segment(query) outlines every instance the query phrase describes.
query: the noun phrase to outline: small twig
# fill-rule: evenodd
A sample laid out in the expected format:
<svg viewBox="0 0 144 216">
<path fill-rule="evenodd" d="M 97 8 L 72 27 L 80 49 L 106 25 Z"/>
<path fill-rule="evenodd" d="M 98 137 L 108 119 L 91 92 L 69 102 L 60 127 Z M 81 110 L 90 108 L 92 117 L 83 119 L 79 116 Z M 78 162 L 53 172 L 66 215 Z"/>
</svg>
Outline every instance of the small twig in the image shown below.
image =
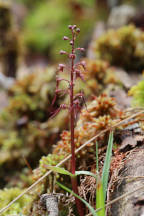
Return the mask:
<svg viewBox="0 0 144 216">
<path fill-rule="evenodd" d="M 31 173 L 32 175 L 33 172 L 31 167 L 28 161 L 24 155 L 22 156 L 24 160 L 24 161 Z"/>
<path fill-rule="evenodd" d="M 132 115 L 129 117 L 119 122 L 110 128 L 108 128 L 102 131 L 90 139 L 82 145 L 77 149 L 75 151 L 76 154 L 90 143 L 95 140 L 95 139 L 111 129 L 121 125 L 122 124 L 126 121 L 139 115 L 143 113 L 144 113 L 144 109 L 143 111 L 141 111 Z M 19 199 L 25 194 L 29 192 L 37 185 L 45 179 L 48 175 L 52 173 L 52 170 L 48 171 L 34 183 L 28 188 L 25 190 L 13 200 L 6 206 L 4 207 L 0 210 L 0 214 L 7 210 L 11 205 Z M 59 163 L 55 166 L 58 167 L 62 165 L 71 158 L 71 154 L 70 154 Z M 105 206 L 109 205 L 112 204 L 111 201 L 110 204 L 109 203 Z M 116 200 L 115 198 L 116 202 L 118 198 L 119 201 L 118 197 Z M 139 190 L 141 189 L 136 189 Z M 122 196 L 124 196 L 123 194 Z"/>
<path fill-rule="evenodd" d="M 125 179 L 128 180 L 126 181 L 130 183 L 130 182 L 143 180 L 144 178 L 144 176 L 125 176 L 127 177 L 123 177 L 119 179 Z"/>
</svg>

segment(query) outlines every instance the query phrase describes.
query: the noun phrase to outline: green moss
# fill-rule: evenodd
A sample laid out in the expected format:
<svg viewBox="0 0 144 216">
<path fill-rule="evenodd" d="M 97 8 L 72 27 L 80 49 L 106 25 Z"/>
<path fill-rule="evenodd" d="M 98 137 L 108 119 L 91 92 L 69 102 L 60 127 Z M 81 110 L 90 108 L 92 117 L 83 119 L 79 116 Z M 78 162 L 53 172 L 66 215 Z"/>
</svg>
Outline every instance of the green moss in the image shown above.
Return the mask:
<svg viewBox="0 0 144 216">
<path fill-rule="evenodd" d="M 90 91 L 96 95 L 99 95 L 106 89 L 109 84 L 116 84 L 116 85 L 120 84 L 120 83 L 116 77 L 115 74 L 115 70 L 114 68 L 110 66 L 108 62 L 100 59 L 91 60 L 89 59 L 85 59 L 86 61 L 86 65 L 87 69 L 88 70 L 84 71 L 84 75 L 86 82 L 86 87 L 84 88 L 90 87 L 87 89 L 92 90 Z"/>
<path fill-rule="evenodd" d="M 0 162 L 1 168 L 6 162 L 7 164 L 11 161 L 18 160 L 19 166 L 24 165 L 24 160 L 21 156 L 23 155 L 30 160 L 36 158 L 36 162 L 42 154 L 47 153 L 51 151 L 51 142 L 56 139 L 58 132 L 64 128 L 66 124 L 67 118 L 67 112 L 62 112 L 57 115 L 57 121 L 49 120 L 51 113 L 50 106 L 51 108 L 51 103 L 54 97 L 55 87 L 55 68 L 51 68 L 49 67 L 43 71 L 39 71 L 26 76 L 21 79 L 16 81 L 15 85 L 9 90 L 10 97 L 8 106 L 1 112 L 0 117 Z M 55 105 L 57 107 L 62 99 L 58 99 Z"/>
<path fill-rule="evenodd" d="M 30 213 L 28 209 L 28 207 L 32 201 L 33 200 L 31 196 L 26 194 L 24 195 L 10 207 L 8 209 L 6 212 L 2 213 L 2 216 L 10 215 L 13 216 L 11 215 L 16 215 L 22 213 L 24 208 L 25 208 L 26 205 L 27 207 L 27 213 Z M 23 192 L 24 191 L 18 188 L 13 188 L 9 189 L 5 188 L 4 190 L 0 190 L 0 209 L 1 209 L 7 205 L 15 198 Z"/>
<path fill-rule="evenodd" d="M 131 25 L 127 26 L 125 26 L 117 30 L 110 30 L 102 36 L 96 41 L 94 46 L 96 57 L 102 59 L 106 60 L 111 63 L 109 64 L 120 66 L 124 68 L 124 69 L 133 70 L 142 70 L 144 67 L 144 60 L 143 62 L 144 56 L 144 32 L 139 29 L 138 29 Z"/>
<path fill-rule="evenodd" d="M 138 85 L 132 87 L 129 92 L 129 95 L 133 96 L 132 105 L 134 106 L 138 106 L 143 107 L 144 105 L 144 80 L 143 80 L 141 81 L 137 84 Z"/>
</svg>

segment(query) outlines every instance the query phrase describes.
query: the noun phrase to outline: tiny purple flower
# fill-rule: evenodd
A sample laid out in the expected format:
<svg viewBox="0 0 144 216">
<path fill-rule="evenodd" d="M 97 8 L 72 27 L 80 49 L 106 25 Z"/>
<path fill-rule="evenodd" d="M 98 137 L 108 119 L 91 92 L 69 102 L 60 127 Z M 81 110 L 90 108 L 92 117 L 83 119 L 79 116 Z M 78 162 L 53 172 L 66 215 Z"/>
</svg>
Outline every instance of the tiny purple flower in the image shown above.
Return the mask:
<svg viewBox="0 0 144 216">
<path fill-rule="evenodd" d="M 68 28 L 71 29 L 72 29 L 72 25 L 68 25 Z"/>
<path fill-rule="evenodd" d="M 80 29 L 78 27 L 76 30 L 77 33 L 80 33 Z"/>
<path fill-rule="evenodd" d="M 64 35 L 63 40 L 69 40 L 69 39 L 66 35 L 65 37 Z"/>
<path fill-rule="evenodd" d="M 66 66 L 63 64 L 59 64 L 58 69 L 59 70 L 63 72 L 63 71 Z"/>
<path fill-rule="evenodd" d="M 76 29 L 76 27 L 78 26 L 74 25 L 73 24 L 72 29 Z"/>
<path fill-rule="evenodd" d="M 66 54 L 67 54 L 67 52 L 63 50 L 61 50 L 60 53 L 61 55 Z"/>
<path fill-rule="evenodd" d="M 73 41 L 71 39 L 70 44 L 71 45 L 73 45 Z"/>
<path fill-rule="evenodd" d="M 82 68 L 86 69 L 86 62 L 85 61 L 81 61 L 80 64 L 84 67 Z"/>
<path fill-rule="evenodd" d="M 86 50 L 83 48 L 77 47 L 79 48 L 75 48 L 78 50 L 84 52 Z"/>
<path fill-rule="evenodd" d="M 75 59 L 76 55 L 74 54 L 69 54 L 69 58 L 71 59 Z"/>
</svg>

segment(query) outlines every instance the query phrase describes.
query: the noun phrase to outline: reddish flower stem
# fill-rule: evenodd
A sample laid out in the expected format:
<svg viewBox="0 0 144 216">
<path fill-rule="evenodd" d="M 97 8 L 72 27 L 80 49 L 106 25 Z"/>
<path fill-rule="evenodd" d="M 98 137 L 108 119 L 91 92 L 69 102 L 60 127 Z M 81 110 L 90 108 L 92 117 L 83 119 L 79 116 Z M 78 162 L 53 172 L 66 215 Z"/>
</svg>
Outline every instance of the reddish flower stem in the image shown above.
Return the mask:
<svg viewBox="0 0 144 216">
<path fill-rule="evenodd" d="M 58 95 L 62 90 L 58 88 L 61 81 L 67 81 L 69 84 L 69 88 L 65 91 L 64 95 L 68 90 L 70 98 L 70 102 L 69 106 L 66 104 L 61 104 L 59 108 L 53 112 L 52 118 L 53 117 L 62 109 L 69 109 L 70 113 L 70 121 L 71 141 L 71 152 L 72 156 L 71 165 L 71 171 L 75 176 L 76 162 L 75 152 L 74 131 L 75 117 L 76 111 L 80 111 L 80 99 L 83 98 L 83 94 L 78 94 L 74 95 L 74 88 L 75 80 L 80 77 L 83 81 L 83 77 L 80 70 L 76 66 L 81 65 L 85 70 L 85 65 L 84 61 L 76 65 L 74 61 L 76 56 L 75 54 L 75 50 L 84 51 L 84 48 L 75 48 L 75 40 L 80 31 L 81 30 L 75 26 L 77 25 L 70 25 L 67 27 L 71 30 L 72 34 L 72 40 L 70 40 L 70 38 L 66 36 L 63 37 L 63 40 L 68 40 L 70 45 L 71 45 L 71 53 L 67 53 L 66 51 L 62 50 L 60 52 L 61 55 L 67 55 L 71 62 L 70 69 L 70 81 L 59 77 L 58 75 L 56 78 L 56 87 L 55 96 L 53 100 L 52 105 L 54 105 Z M 75 198 L 77 209 L 79 216 L 84 216 L 83 205 L 81 201 L 77 198 Z M 75 193 L 78 194 L 77 178 L 72 176 L 71 180 L 72 184 L 72 188 Z M 66 66 L 65 64 L 59 64 L 58 68 L 59 72 L 63 72 L 63 71 Z"/>
<path fill-rule="evenodd" d="M 70 89 L 70 106 L 71 110 L 70 121 L 71 139 L 71 152 L 72 156 L 71 165 L 71 170 L 72 174 L 75 174 L 76 165 L 75 152 L 74 134 L 74 118 L 75 120 L 74 111 L 74 58 L 72 58 L 71 61 L 71 72 Z M 84 215 L 83 208 L 81 201 L 79 199 L 75 198 L 77 209 L 80 216 L 82 216 Z M 77 178 L 76 177 L 72 177 L 71 180 L 72 184 L 72 188 L 75 193 L 78 194 Z M 74 55 L 74 50 L 75 52 L 74 45 L 74 32 L 72 29 L 72 55 Z"/>
<path fill-rule="evenodd" d="M 70 105 L 71 111 L 70 122 L 71 138 L 71 145 L 72 161 L 71 168 L 72 174 L 75 174 L 75 169 L 76 165 L 75 162 L 75 150 L 74 135 L 74 102 L 73 104 L 74 100 L 74 95 L 73 91 L 74 85 L 74 78 L 73 80 L 74 76 L 73 77 L 74 73 L 74 60 L 72 57 L 71 64 L 71 73 L 70 88 Z M 72 54 L 74 54 L 74 34 L 72 30 L 72 42 L 73 40 L 72 49 Z"/>
</svg>

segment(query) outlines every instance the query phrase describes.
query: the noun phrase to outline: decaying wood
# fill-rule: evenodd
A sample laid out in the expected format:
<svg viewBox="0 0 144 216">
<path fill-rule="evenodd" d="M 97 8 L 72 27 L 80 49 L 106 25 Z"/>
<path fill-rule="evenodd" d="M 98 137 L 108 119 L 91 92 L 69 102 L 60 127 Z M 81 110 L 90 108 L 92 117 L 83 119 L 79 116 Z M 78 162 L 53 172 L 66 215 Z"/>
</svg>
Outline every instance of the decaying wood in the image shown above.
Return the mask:
<svg viewBox="0 0 144 216">
<path fill-rule="evenodd" d="M 42 204 L 45 208 L 49 216 L 58 216 L 58 211 L 59 213 L 58 206 L 58 197 L 56 195 L 50 194 L 43 194 L 40 199 L 41 206 Z"/>
<path fill-rule="evenodd" d="M 135 189 L 143 185 L 144 185 L 144 147 L 142 144 L 142 146 L 131 151 L 124 161 L 124 165 L 122 169 L 119 172 L 117 178 L 115 185 L 114 183 L 113 191 L 110 196 L 112 200 L 128 192 L 134 191 L 134 189 Z M 135 192 L 132 196 L 126 196 L 126 197 L 111 205 L 109 215 L 116 216 L 140 216 L 144 215 L 144 190 L 143 190 Z"/>
</svg>

